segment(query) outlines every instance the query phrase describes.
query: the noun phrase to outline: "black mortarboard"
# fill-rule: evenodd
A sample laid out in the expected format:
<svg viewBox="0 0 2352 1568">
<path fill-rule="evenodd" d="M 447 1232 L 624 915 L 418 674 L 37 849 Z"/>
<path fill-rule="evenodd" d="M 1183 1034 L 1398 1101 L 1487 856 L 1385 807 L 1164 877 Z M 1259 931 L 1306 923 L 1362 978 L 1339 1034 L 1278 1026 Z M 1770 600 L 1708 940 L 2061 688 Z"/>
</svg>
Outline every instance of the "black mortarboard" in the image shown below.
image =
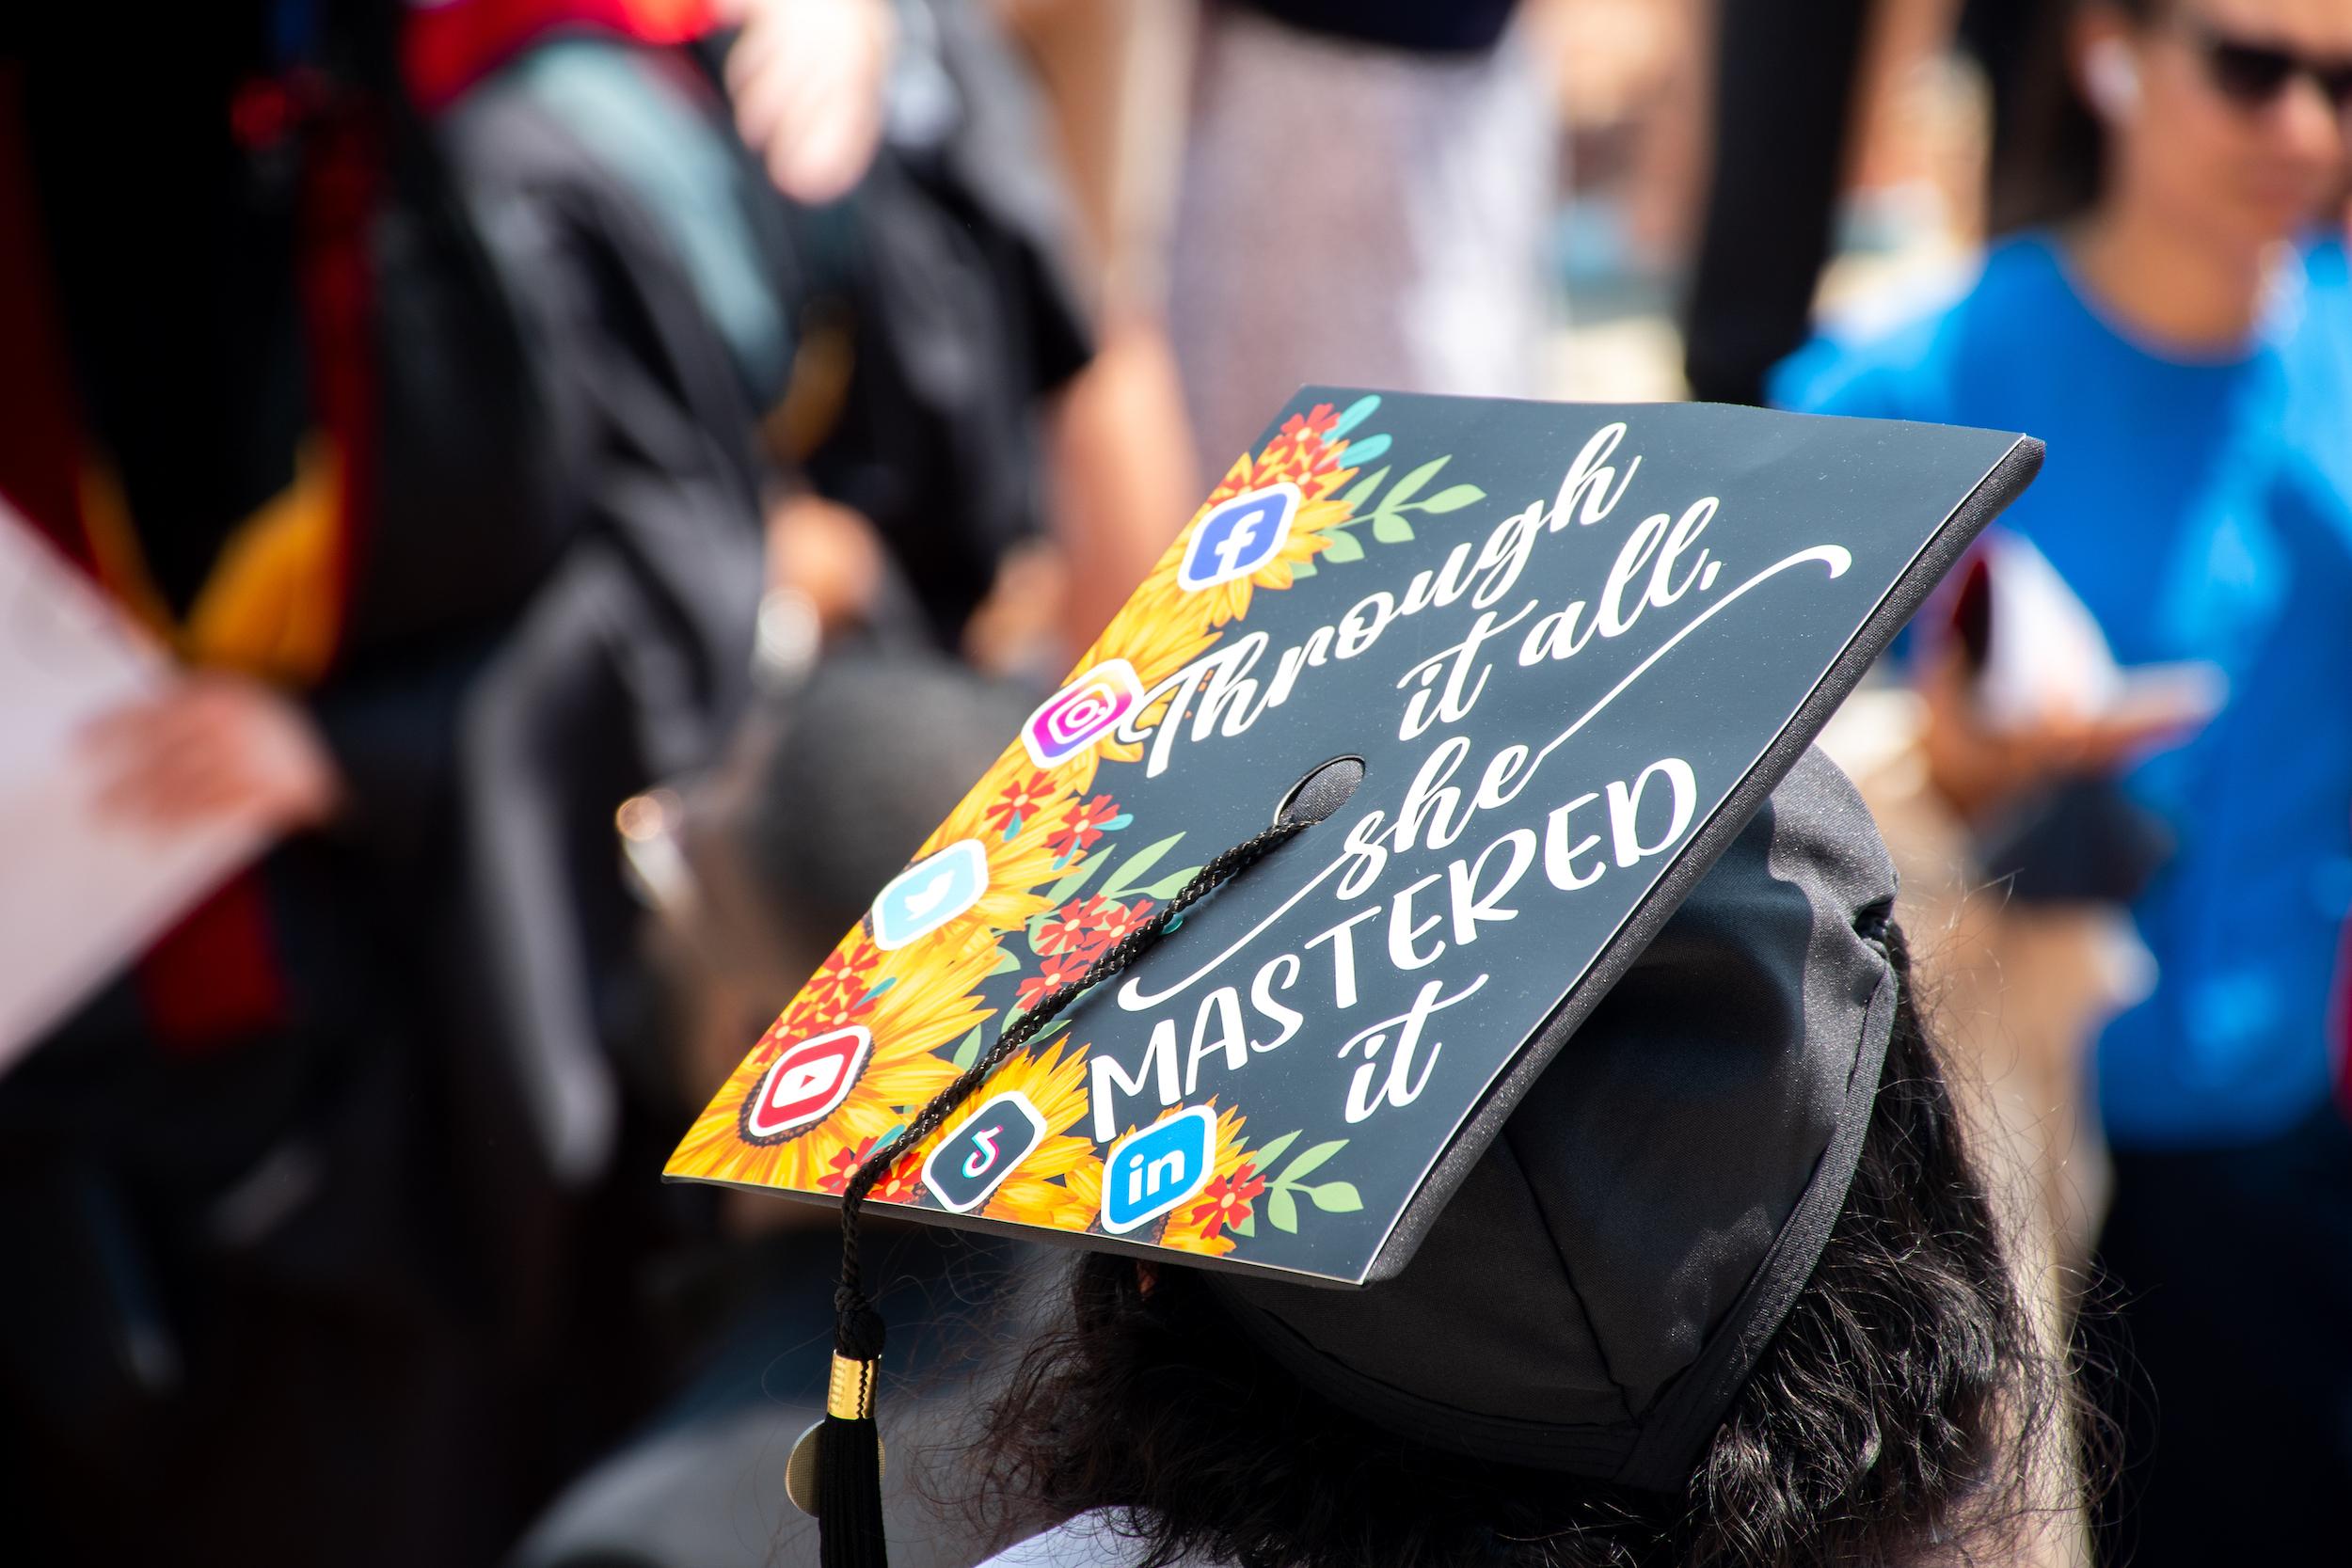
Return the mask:
<svg viewBox="0 0 2352 1568">
<path fill-rule="evenodd" d="M 1820 1254 L 1853 1171 L 1895 1015 L 1897 979 L 1883 941 L 1896 889 L 1892 865 L 1860 797 L 1819 751 L 1807 752 L 1488 1137 L 1399 1273 L 1356 1296 L 1271 1279 L 1219 1277 L 1218 1291 L 1256 1341 L 1334 1403 L 1438 1448 L 1486 1460 L 1677 1490 Z M 1534 1049 L 1551 1053 L 1553 1025 Z"/>
<path fill-rule="evenodd" d="M 1807 763 L 1759 816 L 1822 722 L 1968 539 L 2032 476 L 2041 446 L 2016 435 L 1687 405 L 1614 408 L 1309 389 L 1234 467 L 1088 655 L 851 931 L 687 1134 L 669 1175 L 886 1203 L 914 1217 L 1023 1232 L 1216 1269 L 1251 1331 L 1333 1399 L 1469 1452 L 1671 1485 L 1805 1275 L 1841 1200 L 1894 1004 L 1884 956 L 1870 939 L 1893 888 L 1866 815 L 1824 764 Z M 858 1290 L 850 1220 L 825 1472 L 828 1561 L 858 1560 L 871 1465 L 870 1362 L 879 1327 Z M 1405 1338 L 1416 1319 L 1470 1358 L 1500 1345 L 1543 1368 L 1493 1367 L 1438 1420 Z M 1353 1311 L 1333 1287 L 1378 1286 L 1379 1312 Z M 1703 899 L 1661 931 L 1722 856 Z M 1408 1268 L 1425 1240 L 1442 1260 Z"/>
</svg>

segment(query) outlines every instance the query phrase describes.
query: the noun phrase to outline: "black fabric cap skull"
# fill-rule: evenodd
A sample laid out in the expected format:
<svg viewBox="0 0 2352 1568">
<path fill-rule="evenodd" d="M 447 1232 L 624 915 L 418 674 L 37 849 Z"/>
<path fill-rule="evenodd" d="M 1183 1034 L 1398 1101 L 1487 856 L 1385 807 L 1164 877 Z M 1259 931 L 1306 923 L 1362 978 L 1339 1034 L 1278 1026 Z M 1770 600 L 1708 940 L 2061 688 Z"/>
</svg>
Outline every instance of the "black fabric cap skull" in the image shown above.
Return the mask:
<svg viewBox="0 0 2352 1568">
<path fill-rule="evenodd" d="M 1209 1276 L 1251 1337 L 1325 1398 L 1376 1423 L 1470 1456 L 1677 1491 L 1816 1261 L 1847 1194 L 1895 1017 L 1897 979 L 1881 940 L 1895 892 L 1894 872 L 1867 809 L 1841 772 L 1810 750 L 1548 1068 L 1472 1168 L 1399 1276 L 1351 1294 L 1228 1274 Z"/>
</svg>

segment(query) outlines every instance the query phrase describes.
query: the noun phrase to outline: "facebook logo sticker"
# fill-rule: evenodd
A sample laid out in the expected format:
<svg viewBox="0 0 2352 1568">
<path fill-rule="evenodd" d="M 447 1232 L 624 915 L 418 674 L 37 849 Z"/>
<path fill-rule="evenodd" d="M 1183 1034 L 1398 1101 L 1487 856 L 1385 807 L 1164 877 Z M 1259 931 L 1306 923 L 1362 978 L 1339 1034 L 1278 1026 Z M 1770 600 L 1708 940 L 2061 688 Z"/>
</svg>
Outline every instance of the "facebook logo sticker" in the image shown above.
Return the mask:
<svg viewBox="0 0 2352 1568">
<path fill-rule="evenodd" d="M 977 839 L 963 839 L 910 867 L 886 884 L 872 906 L 872 926 L 875 946 L 887 951 L 899 949 L 941 927 L 971 908 L 989 885 L 985 848 Z"/>
<path fill-rule="evenodd" d="M 1215 1113 L 1206 1105 L 1184 1109 L 1145 1129 L 1129 1133 L 1113 1146 L 1106 1158 L 1103 1184 L 1102 1219 L 1104 1230 L 1116 1234 L 1131 1231 L 1168 1212 L 1199 1192 L 1208 1180 L 1215 1146 Z"/>
<path fill-rule="evenodd" d="M 1046 1119 L 1022 1093 L 1010 1089 L 993 1098 L 936 1148 L 924 1165 L 923 1184 L 947 1211 L 962 1214 L 982 1205 L 1026 1155 L 1047 1135 Z"/>
<path fill-rule="evenodd" d="M 1194 531 L 1179 572 L 1179 586 L 1188 591 L 1203 590 L 1256 572 L 1279 552 L 1301 497 L 1296 485 L 1283 482 L 1231 499 L 1202 518 Z"/>
</svg>

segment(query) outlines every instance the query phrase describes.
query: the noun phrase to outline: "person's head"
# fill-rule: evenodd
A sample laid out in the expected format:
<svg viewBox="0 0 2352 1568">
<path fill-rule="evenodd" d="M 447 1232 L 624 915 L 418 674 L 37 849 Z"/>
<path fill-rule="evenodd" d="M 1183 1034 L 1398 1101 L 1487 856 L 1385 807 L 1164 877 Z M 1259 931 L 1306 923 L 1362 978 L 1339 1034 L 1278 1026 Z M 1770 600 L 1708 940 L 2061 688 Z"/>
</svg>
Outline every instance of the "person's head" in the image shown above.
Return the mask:
<svg viewBox="0 0 2352 1568">
<path fill-rule="evenodd" d="M 971 1446 L 978 1507 L 1002 1527 L 1035 1523 L 1094 1508 L 1127 1508 L 1166 1563 L 1186 1554 L 1263 1568 L 1362 1568 L 1476 1561 L 1643 1568 L 1934 1561 L 1937 1544 L 1987 1545 L 2029 1520 L 2066 1465 L 2042 1465 L 2071 1430 L 2066 1378 L 2041 1348 L 1917 1004 L 1901 933 L 1887 919 L 1893 879 L 1866 811 L 1834 769 L 1806 758 L 1544 1070 L 1434 1221 L 1404 1272 L 1353 1294 L 1090 1255 Z"/>
<path fill-rule="evenodd" d="M 2002 227 L 2062 222 L 2096 212 L 2123 212 L 2202 242 L 2253 250 L 2289 236 L 2343 188 L 2352 83 L 2352 0 L 2082 0 L 2072 8 L 2056 8 L 2011 159 L 1997 183 L 1996 218 Z"/>
</svg>

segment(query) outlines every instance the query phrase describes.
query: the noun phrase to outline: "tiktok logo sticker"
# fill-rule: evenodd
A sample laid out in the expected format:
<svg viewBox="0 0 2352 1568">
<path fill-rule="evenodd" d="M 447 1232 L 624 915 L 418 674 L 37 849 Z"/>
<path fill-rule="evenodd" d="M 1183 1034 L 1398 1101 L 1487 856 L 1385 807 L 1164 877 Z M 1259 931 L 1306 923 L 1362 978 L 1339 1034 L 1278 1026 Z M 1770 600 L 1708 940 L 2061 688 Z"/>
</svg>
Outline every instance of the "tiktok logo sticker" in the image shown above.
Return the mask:
<svg viewBox="0 0 2352 1568">
<path fill-rule="evenodd" d="M 952 1135 L 938 1146 L 924 1164 L 923 1185 L 951 1212 L 964 1213 L 981 1206 L 1048 1132 L 1045 1118 L 1021 1092 L 1009 1089 L 991 1099 Z"/>
<path fill-rule="evenodd" d="M 1198 1193 L 1208 1182 L 1215 1142 L 1215 1115 L 1209 1106 L 1189 1107 L 1119 1140 L 1105 1158 L 1101 1217 L 1104 1230 L 1116 1234 L 1131 1231 L 1169 1212 Z"/>
<path fill-rule="evenodd" d="M 1129 661 L 1113 658 L 1092 667 L 1064 688 L 1035 711 L 1023 728 L 1022 739 L 1037 767 L 1049 769 L 1069 759 L 1111 731 L 1142 703 L 1143 694 L 1139 678 Z"/>
<path fill-rule="evenodd" d="M 851 1026 L 795 1043 L 781 1053 L 741 1109 L 740 1126 L 746 1139 L 755 1144 L 774 1144 L 826 1118 L 846 1100 L 871 1051 L 872 1039 L 866 1028 Z"/>
<path fill-rule="evenodd" d="M 977 839 L 963 839 L 913 865 L 887 883 L 872 905 L 871 914 L 875 946 L 893 952 L 946 925 L 970 909 L 988 888 L 988 868 L 984 846 Z"/>
<path fill-rule="evenodd" d="M 1231 499 L 1200 520 L 1195 531 L 1177 576 L 1180 587 L 1189 591 L 1204 590 L 1255 572 L 1279 554 L 1302 495 L 1295 484 L 1284 482 Z"/>
</svg>

